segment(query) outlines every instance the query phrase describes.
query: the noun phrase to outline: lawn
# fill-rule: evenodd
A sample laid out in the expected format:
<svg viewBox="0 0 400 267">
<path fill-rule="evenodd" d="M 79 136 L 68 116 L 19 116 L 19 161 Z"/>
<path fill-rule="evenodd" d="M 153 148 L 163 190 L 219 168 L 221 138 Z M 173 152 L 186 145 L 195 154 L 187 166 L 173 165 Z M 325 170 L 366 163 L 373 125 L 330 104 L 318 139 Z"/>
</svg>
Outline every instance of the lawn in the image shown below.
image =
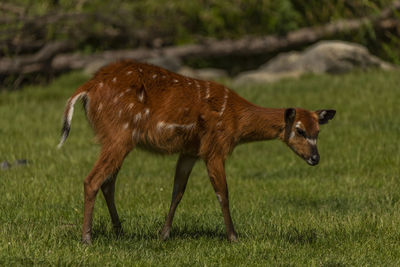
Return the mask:
<svg viewBox="0 0 400 267">
<path fill-rule="evenodd" d="M 98 195 L 94 213 L 93 246 L 80 244 L 81 225 L 83 214 L 83 180 L 90 170 L 99 151 L 81 107 L 76 109 L 69 138 L 61 150 L 56 149 L 60 134 L 61 118 L 66 100 L 87 77 L 79 73 L 65 75 L 47 86 L 31 86 L 17 92 L 0 93 L 0 161 L 8 160 L 27 159 L 29 164 L 0 171 L 0 265 L 102 265 L 109 266 L 178 265 L 230 266 L 303 265 L 311 266 L 372 265 L 400 265 L 400 72 L 368 71 L 339 76 L 307 76 L 297 80 L 288 80 L 269 85 L 234 88 L 238 93 L 251 101 L 263 106 L 282 107 L 298 106 L 310 109 L 335 108 L 338 114 L 329 124 L 322 126 L 319 140 L 320 164 L 311 168 L 278 140 L 238 146 L 226 163 L 232 215 L 240 241 L 234 245 L 226 241 L 222 215 L 203 163 L 197 163 L 189 181 L 186 193 L 176 213 L 170 240 L 163 242 L 157 239 L 169 207 L 176 156 L 158 156 L 142 151 L 134 151 L 128 156 L 118 177 L 116 188 L 116 204 L 126 233 L 120 238 L 114 236 L 107 208 L 102 194 Z"/>
</svg>

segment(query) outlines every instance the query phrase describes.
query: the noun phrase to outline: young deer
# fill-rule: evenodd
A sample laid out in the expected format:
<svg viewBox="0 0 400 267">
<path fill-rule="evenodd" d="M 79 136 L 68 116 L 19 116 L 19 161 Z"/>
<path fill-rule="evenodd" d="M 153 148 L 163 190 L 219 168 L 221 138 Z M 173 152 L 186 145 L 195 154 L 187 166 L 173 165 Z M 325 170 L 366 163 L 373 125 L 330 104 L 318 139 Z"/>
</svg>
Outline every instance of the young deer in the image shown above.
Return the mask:
<svg viewBox="0 0 400 267">
<path fill-rule="evenodd" d="M 175 211 L 184 193 L 188 178 L 197 159 L 204 160 L 208 171 L 208 175 L 222 209 L 228 240 L 233 241 L 237 239 L 229 209 L 228 191 L 224 165 L 226 158 L 238 144 L 248 142 L 262 140 L 279 139 L 286 143 L 293 151 L 311 165 L 319 164 L 319 156 L 316 145 L 320 124 L 326 123 L 334 117 L 336 110 L 326 110 L 310 111 L 299 108 L 276 109 L 259 107 L 247 101 L 232 91 L 220 84 L 185 77 L 158 67 L 133 61 L 122 61 L 108 65 L 98 71 L 93 78 L 81 86 L 69 99 L 66 106 L 60 148 L 69 134 L 74 105 L 78 99 L 82 99 L 87 117 L 101 145 L 101 153 L 93 168 L 84 181 L 84 216 L 82 234 L 82 242 L 91 243 L 91 234 L 93 211 L 96 195 L 100 187 L 104 195 L 115 231 L 121 233 L 121 225 L 114 202 L 114 193 L 116 177 L 124 159 L 130 151 L 136 147 L 147 149 L 161 153 L 180 153 L 176 168 L 170 209 L 161 233 L 161 238 L 165 241 L 169 236 Z"/>
</svg>

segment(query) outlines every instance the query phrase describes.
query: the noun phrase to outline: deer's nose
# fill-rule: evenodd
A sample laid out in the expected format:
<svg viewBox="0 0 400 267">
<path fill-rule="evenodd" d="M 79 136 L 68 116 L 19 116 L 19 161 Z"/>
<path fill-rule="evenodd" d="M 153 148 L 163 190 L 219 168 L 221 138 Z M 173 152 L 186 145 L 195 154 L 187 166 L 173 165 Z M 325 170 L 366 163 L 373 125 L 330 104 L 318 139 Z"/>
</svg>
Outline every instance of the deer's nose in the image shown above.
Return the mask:
<svg viewBox="0 0 400 267">
<path fill-rule="evenodd" d="M 314 165 L 318 164 L 320 159 L 320 158 L 319 154 L 314 154 L 311 158 L 311 160 L 313 164 Z"/>
</svg>

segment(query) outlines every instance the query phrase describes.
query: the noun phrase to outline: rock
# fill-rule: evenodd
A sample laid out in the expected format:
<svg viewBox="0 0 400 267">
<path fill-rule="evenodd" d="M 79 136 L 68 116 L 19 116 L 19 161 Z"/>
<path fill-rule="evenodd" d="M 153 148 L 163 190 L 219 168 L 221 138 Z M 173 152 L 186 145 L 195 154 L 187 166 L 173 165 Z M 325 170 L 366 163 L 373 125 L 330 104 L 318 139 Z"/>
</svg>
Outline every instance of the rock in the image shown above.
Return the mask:
<svg viewBox="0 0 400 267">
<path fill-rule="evenodd" d="M 244 85 L 250 83 L 256 83 L 260 84 L 265 83 L 270 83 L 278 81 L 287 78 L 297 78 L 299 77 L 304 73 L 296 71 L 286 72 L 277 72 L 277 73 L 261 71 L 247 71 L 249 72 L 244 72 L 237 77 L 234 81 L 235 86 L 236 85 Z"/>
<path fill-rule="evenodd" d="M 3 161 L 2 163 L 1 161 L 0 167 L 2 170 L 6 170 L 11 168 L 11 164 L 7 161 Z"/>
<path fill-rule="evenodd" d="M 365 69 L 373 67 L 387 70 L 394 69 L 393 65 L 382 60 L 370 54 L 366 48 L 358 44 L 340 41 L 321 41 L 300 52 L 292 52 L 280 54 L 263 65 L 257 70 L 243 73 L 239 75 L 235 81 L 235 84 L 240 85 L 251 82 L 259 83 L 272 82 L 289 77 L 298 77 L 306 73 L 312 73 L 316 74 L 325 73 L 337 74 L 349 72 L 354 69 Z"/>
<path fill-rule="evenodd" d="M 25 159 L 17 159 L 14 163 L 14 165 L 19 166 L 24 166 L 28 164 L 28 161 Z"/>
<path fill-rule="evenodd" d="M 179 74 L 190 77 L 198 79 L 207 80 L 214 80 L 228 77 L 228 73 L 225 70 L 213 68 L 209 68 L 195 69 L 185 66 L 178 71 Z"/>
<path fill-rule="evenodd" d="M 92 62 L 85 67 L 83 72 L 87 75 L 89 76 L 93 76 L 100 68 L 106 65 L 111 62 L 108 60 L 103 60 L 99 59 Z"/>
<path fill-rule="evenodd" d="M 144 62 L 158 66 L 174 72 L 177 72 L 182 66 L 181 60 L 179 58 L 175 57 L 153 57 L 155 58 L 150 58 L 144 61 Z"/>
</svg>

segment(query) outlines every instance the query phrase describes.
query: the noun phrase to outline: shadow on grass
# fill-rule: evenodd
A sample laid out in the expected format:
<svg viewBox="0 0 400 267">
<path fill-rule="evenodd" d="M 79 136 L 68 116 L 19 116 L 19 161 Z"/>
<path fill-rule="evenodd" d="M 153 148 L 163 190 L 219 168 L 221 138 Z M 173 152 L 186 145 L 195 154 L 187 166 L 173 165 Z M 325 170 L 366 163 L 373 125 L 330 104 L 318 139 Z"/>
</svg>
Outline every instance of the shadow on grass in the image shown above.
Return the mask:
<svg viewBox="0 0 400 267">
<path fill-rule="evenodd" d="M 118 235 L 111 229 L 106 225 L 99 225 L 93 229 L 92 235 L 93 239 L 99 239 L 106 238 L 112 240 L 134 241 L 132 240 L 141 241 L 160 240 L 159 236 L 161 229 L 162 224 L 152 225 L 142 231 L 137 228 L 133 230 L 135 231 L 126 230 L 120 235 Z M 197 229 L 195 225 L 193 226 L 180 226 L 172 227 L 169 239 L 166 241 L 173 240 L 200 239 L 206 238 L 209 239 L 222 240 L 226 240 L 225 232 L 218 229 L 206 228 L 203 226 L 198 227 Z M 148 229 L 155 229 L 154 232 Z"/>
</svg>

